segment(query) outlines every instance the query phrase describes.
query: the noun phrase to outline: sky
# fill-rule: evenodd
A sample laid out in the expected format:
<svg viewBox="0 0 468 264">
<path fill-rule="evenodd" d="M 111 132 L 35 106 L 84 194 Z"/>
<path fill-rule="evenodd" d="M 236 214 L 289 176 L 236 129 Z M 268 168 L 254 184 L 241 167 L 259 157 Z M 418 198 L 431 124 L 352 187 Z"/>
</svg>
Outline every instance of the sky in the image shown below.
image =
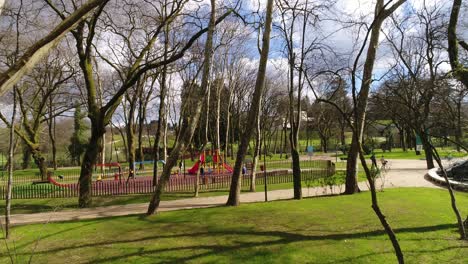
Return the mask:
<svg viewBox="0 0 468 264">
<path fill-rule="evenodd" d="M 353 27 L 342 29 L 343 25 L 336 20 L 344 21 L 355 20 L 359 21 L 363 20 L 368 22 L 372 19 L 375 1 L 369 0 L 337 0 L 331 11 L 324 11 L 319 16 L 320 20 L 317 25 L 319 29 L 310 29 L 306 37 L 311 39 L 318 36 L 328 36 L 324 42 L 331 47 L 333 51 L 344 55 L 337 64 L 341 66 L 350 66 L 354 59 L 354 56 L 348 56 L 357 47 L 353 45 L 357 36 L 357 28 Z M 280 39 L 277 31 L 273 34 L 268 70 L 271 75 L 283 75 L 287 74 L 287 61 L 283 52 L 284 43 Z M 384 37 L 382 33 L 380 37 L 381 45 L 380 45 L 375 66 L 374 78 L 378 79 L 387 72 L 389 66 L 393 61 L 391 52 L 388 45 L 385 45 Z M 265 10 L 266 0 L 243 0 L 242 2 L 245 13 L 256 11 L 260 5 L 260 10 Z M 253 48 L 245 59 L 245 66 L 254 69 L 257 67 L 259 53 Z M 395 15 L 401 15 L 412 7 L 420 8 L 424 0 L 410 0 L 395 12 Z M 253 35 L 247 45 L 256 47 L 256 40 L 257 36 Z M 173 86 L 180 86 L 181 83 L 177 76 L 173 76 L 172 80 Z M 449 3 L 445 1 L 429 0 L 425 0 L 427 5 L 444 2 Z M 219 0 L 218 3 L 231 5 L 235 0 Z M 468 18 L 462 15 L 462 23 L 468 24 Z M 208 9 L 210 0 L 201 0 Z M 390 26 L 387 22 L 382 29 L 386 30 Z M 463 36 L 467 37 L 468 31 L 462 31 Z M 297 43 L 300 41 L 300 36 L 296 34 Z M 279 23 L 279 17 L 275 16 L 275 22 Z M 188 9 L 195 7 L 189 4 Z M 448 63 L 444 68 L 449 69 Z M 5 107 L 0 106 L 0 109 Z"/>
<path fill-rule="evenodd" d="M 319 15 L 319 21 L 315 29 L 309 27 L 306 37 L 306 41 L 318 37 L 327 45 L 331 47 L 340 57 L 335 67 L 351 67 L 355 59 L 357 49 L 361 47 L 362 42 L 356 43 L 356 38 L 361 40 L 365 32 L 358 33 L 358 26 L 344 28 L 347 21 L 364 21 L 369 25 L 373 19 L 374 13 L 375 1 L 369 0 L 336 0 L 336 3 L 328 10 L 323 10 Z M 394 55 L 389 44 L 385 39 L 385 35 L 381 33 L 377 56 L 374 67 L 373 79 L 378 80 L 373 83 L 373 88 L 379 86 L 391 67 L 395 62 Z M 278 36 L 278 31 L 272 40 L 269 63 L 268 69 L 275 75 L 287 74 L 288 69 L 287 60 L 284 53 L 284 44 Z M 424 3 L 430 8 L 436 4 L 447 11 L 447 21 L 451 5 L 451 1 L 426 0 L 409 0 L 394 12 L 394 17 L 403 17 L 413 10 L 422 8 Z M 387 19 L 382 28 L 383 32 L 389 32 L 393 27 L 391 19 Z M 451 68 L 447 61 L 440 64 L 441 71 L 449 71 Z M 468 25 L 468 16 L 460 15 L 460 25 Z M 252 11 L 258 7 L 258 0 L 249 0 Z M 459 34 L 467 39 L 468 30 L 459 30 Z M 301 38 L 300 34 L 295 34 L 295 42 L 300 43 Z M 447 55 L 445 51 L 441 53 L 441 59 L 447 59 Z M 366 47 L 360 61 L 361 65 L 364 61 L 365 57 Z M 258 61 L 258 57 L 252 57 L 252 64 Z M 277 23 L 281 20 L 278 15 L 274 21 Z M 262 1 L 260 6 L 263 8 L 266 1 Z M 416 19 L 414 16 L 410 19 Z M 361 84 L 358 81 L 357 86 Z"/>
</svg>

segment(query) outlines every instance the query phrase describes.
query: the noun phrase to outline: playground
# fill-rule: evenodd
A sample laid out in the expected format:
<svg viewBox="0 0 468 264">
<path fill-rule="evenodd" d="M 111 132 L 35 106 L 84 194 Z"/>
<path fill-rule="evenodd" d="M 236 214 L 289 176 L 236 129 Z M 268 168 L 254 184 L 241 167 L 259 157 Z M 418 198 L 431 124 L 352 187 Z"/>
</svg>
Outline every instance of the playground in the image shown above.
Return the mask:
<svg viewBox="0 0 468 264">
<path fill-rule="evenodd" d="M 173 168 L 165 191 L 170 193 L 185 192 L 195 192 L 197 173 L 200 178 L 199 187 L 200 192 L 227 190 L 231 184 L 232 167 L 223 160 L 223 155 L 218 151 L 204 151 L 199 154 L 197 159 L 193 161 L 189 159 L 181 160 L 177 167 Z M 114 196 L 152 193 L 154 189 L 153 174 L 153 160 L 134 163 L 135 171 L 132 175 L 124 163 L 112 162 L 97 164 L 93 170 L 92 185 L 91 191 L 93 196 Z M 14 199 L 57 198 L 77 197 L 79 193 L 79 170 L 72 168 L 59 168 L 55 171 L 50 169 L 46 181 L 41 181 L 40 176 L 31 173 L 18 171 L 14 177 L 12 193 Z M 325 159 L 312 160 L 306 159 L 301 161 L 303 179 L 305 186 L 312 185 L 324 185 L 343 182 L 344 178 L 343 164 L 337 164 Z M 287 160 L 273 160 L 257 165 L 257 175 L 255 180 L 257 185 L 264 185 L 265 177 L 268 184 L 274 185 L 292 183 L 291 161 Z M 246 163 L 248 169 L 243 177 L 242 187 L 247 189 L 250 185 L 251 179 L 252 163 Z M 6 177 L 0 184 L 0 191 L 2 199 L 6 190 Z M 158 181 L 165 161 L 159 161 Z M 140 164 L 145 164 L 144 169 L 140 169 Z"/>
</svg>

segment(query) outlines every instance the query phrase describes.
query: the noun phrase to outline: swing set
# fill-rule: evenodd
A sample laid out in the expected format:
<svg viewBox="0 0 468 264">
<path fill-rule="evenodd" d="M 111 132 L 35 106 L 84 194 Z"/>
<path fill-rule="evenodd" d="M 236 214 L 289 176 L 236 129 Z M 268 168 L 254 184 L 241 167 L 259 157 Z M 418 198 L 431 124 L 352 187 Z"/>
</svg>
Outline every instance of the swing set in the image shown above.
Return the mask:
<svg viewBox="0 0 468 264">
<path fill-rule="evenodd" d="M 209 150 L 204 150 L 199 159 L 194 165 L 193 167 L 188 170 L 188 173 L 192 175 L 196 174 L 200 167 L 204 168 L 204 173 L 211 174 L 215 174 L 232 173 L 233 171 L 232 167 L 225 163 L 223 159 L 223 155 L 221 155 L 219 149 L 213 151 Z"/>
</svg>

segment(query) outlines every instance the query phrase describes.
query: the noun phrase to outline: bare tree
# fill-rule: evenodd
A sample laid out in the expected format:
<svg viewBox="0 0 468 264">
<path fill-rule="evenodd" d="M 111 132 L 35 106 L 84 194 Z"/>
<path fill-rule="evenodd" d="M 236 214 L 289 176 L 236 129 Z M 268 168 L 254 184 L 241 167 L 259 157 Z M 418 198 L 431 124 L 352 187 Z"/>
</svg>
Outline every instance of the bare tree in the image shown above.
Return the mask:
<svg viewBox="0 0 468 264">
<path fill-rule="evenodd" d="M 226 205 L 231 206 L 235 206 L 239 205 L 240 201 L 241 177 L 240 179 L 242 165 L 252 133 L 255 128 L 256 122 L 260 108 L 261 97 L 265 87 L 266 69 L 270 45 L 270 36 L 272 24 L 273 0 L 268 0 L 266 10 L 266 16 L 264 26 L 260 59 L 256 82 L 255 85 L 255 90 L 252 99 L 245 130 L 241 139 L 232 176 L 229 196 Z"/>
<path fill-rule="evenodd" d="M 203 35 L 208 29 L 203 28 L 191 36 L 185 43 L 177 46 L 166 59 L 155 54 L 155 44 L 166 25 L 174 20 L 181 13 L 186 1 L 178 0 L 170 3 L 168 15 L 164 15 L 159 12 L 160 8 L 157 4 L 148 2 L 140 3 L 145 6 L 137 10 L 140 12 L 155 11 L 160 18 L 152 20 L 153 29 L 141 48 L 131 55 L 128 61 L 121 61 L 117 55 L 112 59 L 103 56 L 99 56 L 118 73 L 120 80 L 118 89 L 107 97 L 106 101 L 99 107 L 98 89 L 93 70 L 95 63 L 92 52 L 97 51 L 94 42 L 98 23 L 106 5 L 104 4 L 85 20 L 81 21 L 72 34 L 75 40 L 80 65 L 86 85 L 88 110 L 88 116 L 91 122 L 91 135 L 88 146 L 83 158 L 79 181 L 80 190 L 79 207 L 89 207 L 92 201 L 91 194 L 92 169 L 95 163 L 102 144 L 102 137 L 105 132 L 105 128 L 109 123 L 122 98 L 127 90 L 137 83 L 141 76 L 149 71 L 154 70 L 174 62 L 183 57 L 185 53 L 199 37 Z M 123 44 L 128 47 L 133 45 L 131 41 L 127 41 L 130 31 L 114 34 L 124 39 Z M 48 0 L 47 2 L 61 18 L 65 19 L 64 11 L 61 11 Z M 218 23 L 228 16 L 228 11 L 216 21 Z M 118 3 L 115 4 L 114 8 L 118 9 Z M 147 16 L 140 16 L 141 20 Z M 150 21 L 142 21 L 143 24 Z M 132 41 L 140 41 L 139 38 Z"/>
<path fill-rule="evenodd" d="M 63 21 L 53 29 L 50 33 L 40 40 L 36 42 L 28 49 L 24 53 L 22 57 L 15 62 L 15 64 L 8 68 L 8 70 L 0 75 L 0 95 L 2 95 L 21 79 L 22 76 L 28 71 L 38 62 L 52 50 L 69 31 L 75 27 L 80 20 L 97 7 L 108 1 L 109 0 L 90 0 L 78 8 L 67 17 L 63 16 Z"/>
<path fill-rule="evenodd" d="M 211 8 L 210 19 L 205 47 L 204 56 L 203 72 L 202 77 L 202 82 L 200 86 L 195 86 L 191 87 L 188 95 L 184 97 L 187 100 L 185 104 L 187 108 L 183 111 L 182 123 L 179 131 L 179 135 L 177 138 L 172 151 L 164 167 L 163 172 L 150 201 L 147 212 L 147 215 L 153 215 L 157 210 L 161 200 L 162 193 L 169 179 L 173 166 L 177 163 L 180 153 L 183 153 L 192 139 L 195 130 L 201 115 L 202 102 L 198 99 L 206 97 L 208 83 L 208 79 L 210 75 L 210 71 L 213 48 L 213 36 L 215 28 L 217 24 L 216 15 L 216 0 L 211 0 Z M 227 16 L 231 11 L 220 17 Z"/>
</svg>

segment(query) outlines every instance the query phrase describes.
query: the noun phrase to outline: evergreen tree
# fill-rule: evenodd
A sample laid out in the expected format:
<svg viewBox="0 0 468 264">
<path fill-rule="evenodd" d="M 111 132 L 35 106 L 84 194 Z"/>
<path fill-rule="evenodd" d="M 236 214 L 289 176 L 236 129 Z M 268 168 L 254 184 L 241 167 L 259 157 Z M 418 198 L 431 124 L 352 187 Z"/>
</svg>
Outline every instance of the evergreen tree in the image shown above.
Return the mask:
<svg viewBox="0 0 468 264">
<path fill-rule="evenodd" d="M 81 106 L 77 105 L 75 109 L 74 118 L 74 132 L 70 140 L 71 144 L 68 147 L 72 163 L 77 165 L 81 165 L 81 157 L 84 152 L 85 151 L 88 139 L 86 138 L 85 131 L 89 128 L 83 120 L 86 114 L 81 111 Z"/>
</svg>

